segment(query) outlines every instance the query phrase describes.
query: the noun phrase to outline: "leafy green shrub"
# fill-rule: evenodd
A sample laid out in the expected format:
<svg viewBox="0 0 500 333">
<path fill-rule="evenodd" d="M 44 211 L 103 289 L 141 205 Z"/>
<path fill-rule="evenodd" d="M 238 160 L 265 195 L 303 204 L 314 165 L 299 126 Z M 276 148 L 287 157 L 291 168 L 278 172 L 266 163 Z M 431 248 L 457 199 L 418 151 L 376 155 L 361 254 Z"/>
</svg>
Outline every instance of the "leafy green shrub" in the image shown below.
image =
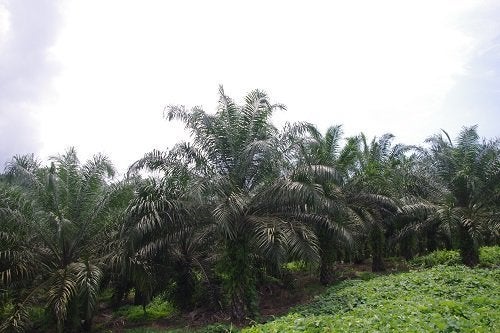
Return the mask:
<svg viewBox="0 0 500 333">
<path fill-rule="evenodd" d="M 458 265 L 462 264 L 459 252 L 455 250 L 439 250 L 431 253 L 425 256 L 417 257 L 410 261 L 410 265 L 414 267 L 431 267 L 439 265 Z"/>
<path fill-rule="evenodd" d="M 500 265 L 500 246 L 491 246 L 489 247 L 483 247 L 479 249 L 480 264 L 478 264 L 482 267 L 499 267 Z"/>
<path fill-rule="evenodd" d="M 125 317 L 127 321 L 137 322 L 142 321 L 152 321 L 164 318 L 169 317 L 175 314 L 176 312 L 172 304 L 164 300 L 160 297 L 155 297 L 151 303 L 147 305 L 144 313 L 143 307 L 139 305 L 135 306 L 128 305 L 120 308 L 115 312 L 116 315 Z"/>
<path fill-rule="evenodd" d="M 299 272 L 306 271 L 307 269 L 307 264 L 302 260 L 298 260 L 300 261 L 295 261 L 289 262 L 283 265 L 283 269 L 284 268 L 289 271 L 294 272 Z"/>
<path fill-rule="evenodd" d="M 410 260 L 410 265 L 414 267 L 431 267 L 439 265 L 458 265 L 462 264 L 459 252 L 455 250 L 439 250 L 431 253 L 427 255 L 415 258 L 411 262 Z M 500 246 L 491 246 L 487 247 L 482 247 L 479 249 L 480 255 L 479 254 L 480 260 L 479 266 L 484 267 L 496 267 L 500 266 Z"/>
<path fill-rule="evenodd" d="M 352 280 L 343 282 L 331 288 L 323 295 L 308 305 L 296 308 L 291 314 L 266 324 L 253 326 L 242 331 L 246 333 L 273 332 L 424 332 L 500 332 L 500 316 L 498 312 L 500 305 L 500 269 L 472 269 L 462 266 L 438 266 L 426 270 L 378 277 L 368 281 Z"/>
</svg>

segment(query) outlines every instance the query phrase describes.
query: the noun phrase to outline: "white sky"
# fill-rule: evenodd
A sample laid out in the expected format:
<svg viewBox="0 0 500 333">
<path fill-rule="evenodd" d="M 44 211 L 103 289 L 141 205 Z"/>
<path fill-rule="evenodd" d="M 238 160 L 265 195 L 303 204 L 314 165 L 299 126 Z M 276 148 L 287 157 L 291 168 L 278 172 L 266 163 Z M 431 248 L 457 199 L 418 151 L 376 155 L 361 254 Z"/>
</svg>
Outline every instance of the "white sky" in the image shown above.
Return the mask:
<svg viewBox="0 0 500 333">
<path fill-rule="evenodd" d="M 488 137 L 499 136 L 500 74 L 500 1 L 459 0 L 441 1 L 210 1 L 43 0 L 54 10 L 36 11 L 35 0 L 0 0 L 0 146 L 0 163 L 13 154 L 33 151 L 43 158 L 63 151 L 67 146 L 76 146 L 83 159 L 97 152 L 107 153 L 121 170 L 153 148 L 165 149 L 185 137 L 181 125 L 162 120 L 162 110 L 167 104 L 201 105 L 208 111 L 215 110 L 218 85 L 223 84 L 227 93 L 239 102 L 253 88 L 265 89 L 274 101 L 286 104 L 289 110 L 276 116 L 276 122 L 303 120 L 315 123 L 324 131 L 329 125 L 342 124 L 349 135 L 362 131 L 371 136 L 391 132 L 399 142 L 418 143 L 443 128 L 454 134 L 464 125 L 479 124 L 480 134 Z M 22 89 L 12 83 L 21 76 L 29 88 Z M 33 65 L 33 72 L 46 68 L 33 81 L 29 65 Z M 26 65 L 13 66 L 14 59 L 26 59 Z M 48 24 L 55 28 L 40 32 Z M 16 29 L 30 32 L 16 35 Z M 2 78 L 2 67 L 9 74 Z M 15 37 L 25 41 L 15 44 Z M 16 19 L 24 24 L 13 24 Z"/>
</svg>

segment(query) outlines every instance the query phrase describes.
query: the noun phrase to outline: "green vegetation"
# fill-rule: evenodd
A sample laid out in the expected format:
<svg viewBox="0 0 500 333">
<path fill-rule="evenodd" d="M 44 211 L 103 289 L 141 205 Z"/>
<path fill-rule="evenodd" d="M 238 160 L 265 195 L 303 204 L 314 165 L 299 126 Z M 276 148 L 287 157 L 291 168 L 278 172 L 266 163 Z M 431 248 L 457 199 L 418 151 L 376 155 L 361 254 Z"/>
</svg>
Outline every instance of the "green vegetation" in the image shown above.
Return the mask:
<svg viewBox="0 0 500 333">
<path fill-rule="evenodd" d="M 438 250 L 423 256 L 415 258 L 410 262 L 412 266 L 417 267 L 431 267 L 439 265 L 449 265 L 449 266 L 461 264 L 460 255 L 458 251 L 454 250 Z M 479 266 L 484 267 L 489 267 L 494 268 L 500 266 L 500 246 L 491 246 L 489 247 L 481 247 L 479 250 Z"/>
<path fill-rule="evenodd" d="M 302 261 L 291 261 L 291 262 L 284 264 L 283 267 L 285 269 L 292 272 L 298 272 L 307 270 L 307 266 L 306 262 Z"/>
<path fill-rule="evenodd" d="M 323 134 L 314 124 L 299 122 L 278 128 L 271 121 L 274 113 L 286 108 L 272 101 L 264 91 L 253 90 L 239 106 L 220 87 L 218 109 L 213 115 L 197 107 L 169 106 L 164 110 L 166 119 L 183 123 L 191 138 L 165 151 L 151 151 L 133 163 L 124 177 L 119 179 L 107 156 L 97 155 L 85 162 L 80 161 L 73 147 L 43 163 L 32 155 L 14 156 L 0 176 L 0 332 L 20 332 L 54 327 L 57 332 L 90 331 L 96 316 L 105 306 L 128 322 L 165 318 L 177 313 L 225 313 L 238 323 L 259 317 L 259 295 L 264 289 L 301 287 L 298 276 L 312 275 L 326 287 L 346 277 L 358 276 L 369 285 L 398 278 L 376 278 L 378 272 L 407 270 L 406 260 L 419 267 L 465 264 L 470 267 L 498 267 L 500 235 L 500 139 L 480 139 L 475 126 L 465 127 L 453 141 L 445 131 L 431 137 L 420 147 L 394 143 L 393 135 L 385 134 L 370 140 L 363 133 L 344 138 L 341 125 L 330 126 Z M 454 326 L 467 327 L 463 314 L 480 328 L 488 326 L 489 304 L 494 301 L 494 291 L 473 300 L 458 298 L 424 301 L 425 309 L 411 304 L 405 307 L 406 297 L 390 301 L 376 298 L 377 304 L 402 317 L 389 325 L 415 325 L 421 320 L 436 329 L 459 330 Z M 346 316 L 344 322 L 370 331 L 383 329 L 371 307 L 348 304 L 353 308 L 347 312 L 341 307 L 334 316 Z M 333 324 L 333 319 L 322 312 L 303 319 L 299 313 L 289 324 L 298 326 Z M 481 281 L 494 272 L 462 270 Z M 394 291 L 387 286 L 387 295 L 401 294 L 408 287 L 402 281 Z M 372 272 L 344 271 L 345 266 L 371 267 Z M 482 284 L 469 283 L 471 294 L 481 295 Z M 439 275 L 436 270 L 429 270 L 430 277 Z M 212 326 L 212 330 L 225 330 L 222 326 Z M 346 295 L 346 302 L 358 294 Z M 452 268 L 441 268 L 445 272 L 454 272 Z"/>
<path fill-rule="evenodd" d="M 164 329 L 144 328 L 138 328 L 130 329 L 125 332 L 130 333 L 191 333 L 189 332 L 198 333 L 236 333 L 240 331 L 237 327 L 229 324 L 222 324 L 214 324 L 208 325 L 204 327 L 196 329 L 167 329 L 169 330 Z"/>
<path fill-rule="evenodd" d="M 167 318 L 172 316 L 177 312 L 170 302 L 164 300 L 160 297 L 155 297 L 146 307 L 129 305 L 121 307 L 114 312 L 116 316 L 124 317 L 127 321 L 134 322 L 144 322 Z"/>
<path fill-rule="evenodd" d="M 412 265 L 418 267 L 418 266 L 423 267 L 431 267 L 439 265 L 457 265 L 461 264 L 459 251 L 453 250 L 439 250 L 431 253 L 427 255 L 415 258 L 411 262 Z"/>
<path fill-rule="evenodd" d="M 479 255 L 480 261 L 479 265 L 482 267 L 492 267 L 496 268 L 500 267 L 500 246 L 491 246 L 489 247 L 481 247 L 479 250 Z"/>
<path fill-rule="evenodd" d="M 365 332 L 369 331 L 398 332 L 497 332 L 500 328 L 500 314 L 498 310 L 500 303 L 500 270 L 470 269 L 462 266 L 458 267 L 437 266 L 423 271 L 378 277 L 369 281 L 352 280 L 343 282 L 333 287 L 311 304 L 298 308 L 290 314 L 269 323 L 248 328 L 241 331 L 246 333 L 267 332 Z"/>
</svg>

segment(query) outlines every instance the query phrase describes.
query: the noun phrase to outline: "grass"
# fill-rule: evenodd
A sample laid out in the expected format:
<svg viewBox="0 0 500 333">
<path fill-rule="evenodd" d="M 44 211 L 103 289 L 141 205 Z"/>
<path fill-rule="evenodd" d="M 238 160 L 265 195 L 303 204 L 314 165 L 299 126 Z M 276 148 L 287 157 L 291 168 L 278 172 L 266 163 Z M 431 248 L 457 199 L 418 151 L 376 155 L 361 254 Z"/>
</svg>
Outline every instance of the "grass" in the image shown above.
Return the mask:
<svg viewBox="0 0 500 333">
<path fill-rule="evenodd" d="M 268 323 L 244 329 L 245 333 L 270 332 L 440 332 L 500 332 L 500 269 L 470 269 L 463 266 L 437 266 L 426 270 L 378 277 L 367 281 L 353 280 L 345 281 L 331 288 L 323 295 L 310 304 L 296 308 L 288 315 Z"/>
</svg>

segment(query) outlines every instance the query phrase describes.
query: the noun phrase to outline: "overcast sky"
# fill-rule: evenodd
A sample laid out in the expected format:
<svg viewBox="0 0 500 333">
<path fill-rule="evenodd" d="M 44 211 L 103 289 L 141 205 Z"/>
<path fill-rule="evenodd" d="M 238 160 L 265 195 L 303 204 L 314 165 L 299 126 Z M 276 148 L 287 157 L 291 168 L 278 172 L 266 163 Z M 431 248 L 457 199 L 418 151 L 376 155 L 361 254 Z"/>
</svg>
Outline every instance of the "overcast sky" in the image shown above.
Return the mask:
<svg viewBox="0 0 500 333">
<path fill-rule="evenodd" d="M 44 159 L 74 145 L 83 159 L 97 152 L 107 153 L 121 170 L 151 149 L 166 149 L 185 137 L 182 126 L 162 119 L 162 110 L 167 104 L 201 105 L 208 111 L 215 111 L 218 85 L 223 84 L 227 93 L 239 102 L 252 88 L 266 89 L 274 101 L 286 104 L 289 110 L 276 115 L 276 122 L 304 120 L 316 123 L 324 131 L 329 125 L 342 124 L 348 136 L 364 131 L 369 137 L 391 131 L 399 142 L 416 144 L 443 128 L 455 135 L 463 125 L 479 124 L 480 135 L 491 138 L 500 135 L 500 0 L 403 1 L 222 1 L 0 0 L 0 167 L 14 154 L 33 152 Z"/>
</svg>

